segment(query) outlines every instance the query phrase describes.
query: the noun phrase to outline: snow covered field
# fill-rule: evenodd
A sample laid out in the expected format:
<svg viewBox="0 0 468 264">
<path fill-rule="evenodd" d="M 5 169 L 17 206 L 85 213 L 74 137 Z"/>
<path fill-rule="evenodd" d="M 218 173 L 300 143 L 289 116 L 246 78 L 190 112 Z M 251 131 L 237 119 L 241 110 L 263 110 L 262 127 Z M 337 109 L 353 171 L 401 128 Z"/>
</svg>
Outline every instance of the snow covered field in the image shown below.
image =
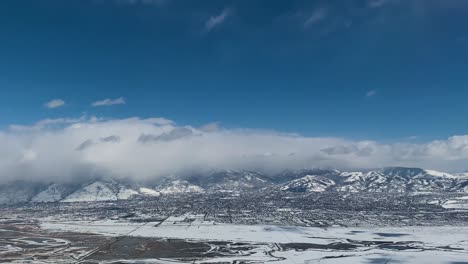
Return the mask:
<svg viewBox="0 0 468 264">
<path fill-rule="evenodd" d="M 200 260 L 200 263 L 219 262 L 239 260 L 247 261 L 251 263 L 261 263 L 273 261 L 277 263 L 438 263 L 455 264 L 468 263 L 468 227 L 396 227 L 374 228 L 348 228 L 334 227 L 325 229 L 310 227 L 218 224 L 211 222 L 205 222 L 192 215 L 192 222 L 185 222 L 188 216 L 170 218 L 161 223 L 157 222 L 142 224 L 111 220 L 90 222 L 81 221 L 57 222 L 50 220 L 43 221 L 40 227 L 50 230 L 97 233 L 108 236 L 127 236 L 161 238 L 182 239 L 193 241 L 225 241 L 246 242 L 257 246 L 247 252 L 240 252 L 238 256 L 213 257 Z M 157 260 L 147 259 L 148 263 L 163 263 L 161 259 Z"/>
</svg>

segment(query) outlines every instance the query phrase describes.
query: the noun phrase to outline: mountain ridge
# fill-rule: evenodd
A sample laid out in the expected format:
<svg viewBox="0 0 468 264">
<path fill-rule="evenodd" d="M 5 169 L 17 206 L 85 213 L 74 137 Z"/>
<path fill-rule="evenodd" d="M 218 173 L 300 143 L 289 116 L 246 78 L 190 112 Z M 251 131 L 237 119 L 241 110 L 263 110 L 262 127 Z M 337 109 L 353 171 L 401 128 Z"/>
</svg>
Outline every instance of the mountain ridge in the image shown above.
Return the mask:
<svg viewBox="0 0 468 264">
<path fill-rule="evenodd" d="M 100 178 L 80 184 L 63 184 L 58 183 L 42 184 L 34 184 L 19 181 L 0 185 L 0 204 L 55 202 L 93 202 L 125 200 L 140 197 L 148 198 L 163 195 L 181 195 L 185 193 L 226 192 L 261 191 L 296 192 L 310 193 L 315 192 L 393 192 L 397 193 L 434 192 L 461 192 L 468 193 L 468 173 L 454 174 L 418 168 L 396 167 L 387 167 L 377 170 L 343 171 L 325 168 L 288 170 L 272 175 L 246 170 L 218 170 L 203 174 L 164 177 L 153 183 L 135 183 L 127 180 L 105 179 Z"/>
</svg>

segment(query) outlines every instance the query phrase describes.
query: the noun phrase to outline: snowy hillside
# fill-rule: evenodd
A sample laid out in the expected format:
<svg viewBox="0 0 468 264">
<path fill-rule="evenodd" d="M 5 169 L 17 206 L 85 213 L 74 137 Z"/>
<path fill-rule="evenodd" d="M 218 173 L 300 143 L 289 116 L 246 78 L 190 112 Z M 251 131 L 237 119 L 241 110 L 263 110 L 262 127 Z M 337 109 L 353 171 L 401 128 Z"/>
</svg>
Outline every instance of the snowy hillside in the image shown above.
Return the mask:
<svg viewBox="0 0 468 264">
<path fill-rule="evenodd" d="M 42 191 L 36 195 L 31 199 L 31 202 L 56 202 L 62 200 L 70 190 L 66 186 L 58 184 L 52 184 L 46 189 Z"/>
<path fill-rule="evenodd" d="M 289 182 L 279 189 L 283 191 L 304 192 L 323 192 L 332 186 L 336 184 L 334 181 L 325 177 L 314 175 L 307 175 L 299 179 L 293 180 Z"/>
<path fill-rule="evenodd" d="M 183 180 L 176 180 L 169 183 L 160 189 L 158 191 L 162 194 L 168 195 L 170 194 L 191 193 L 202 193 L 206 190 L 196 185 L 191 184 L 187 181 Z"/>
<path fill-rule="evenodd" d="M 138 195 L 140 193 L 135 190 L 127 188 L 114 182 L 110 183 L 106 182 L 97 181 L 89 185 L 76 191 L 61 201 L 66 202 L 85 202 L 102 201 L 106 201 L 123 200 L 128 199 L 134 195 Z"/>
</svg>

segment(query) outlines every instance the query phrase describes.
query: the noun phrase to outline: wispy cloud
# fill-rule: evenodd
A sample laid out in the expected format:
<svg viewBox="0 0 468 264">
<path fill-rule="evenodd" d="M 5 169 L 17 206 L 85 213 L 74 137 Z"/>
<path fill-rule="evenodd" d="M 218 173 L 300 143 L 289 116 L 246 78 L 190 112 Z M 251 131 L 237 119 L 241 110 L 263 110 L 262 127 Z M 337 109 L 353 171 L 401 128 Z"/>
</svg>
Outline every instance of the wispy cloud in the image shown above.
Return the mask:
<svg viewBox="0 0 468 264">
<path fill-rule="evenodd" d="M 212 30 L 222 24 L 231 14 L 231 9 L 229 8 L 224 8 L 222 12 L 220 14 L 213 16 L 212 16 L 206 21 L 205 26 L 205 30 L 208 32 Z"/>
<path fill-rule="evenodd" d="M 323 20 L 327 17 L 328 11 L 326 8 L 318 8 L 308 17 L 304 23 L 304 27 L 308 27 L 318 23 Z"/>
<path fill-rule="evenodd" d="M 116 0 L 117 5 L 118 4 L 125 5 L 134 5 L 138 4 L 147 5 L 156 5 L 158 6 L 164 4 L 164 3 L 169 0 Z"/>
<path fill-rule="evenodd" d="M 54 99 L 44 104 L 45 106 L 46 107 L 50 109 L 57 108 L 65 105 L 65 101 L 61 99 Z"/>
<path fill-rule="evenodd" d="M 366 97 L 370 98 L 371 97 L 375 96 L 377 93 L 377 91 L 375 90 L 370 90 L 366 92 Z"/>
<path fill-rule="evenodd" d="M 109 106 L 114 105 L 125 104 L 126 103 L 125 98 L 121 97 L 113 99 L 107 98 L 103 100 L 97 101 L 92 103 L 92 106 L 96 107 L 99 106 Z"/>
<path fill-rule="evenodd" d="M 372 8 L 378 8 L 383 6 L 389 3 L 391 1 L 389 0 L 370 0 L 368 3 L 369 7 Z"/>
<path fill-rule="evenodd" d="M 17 132 L 30 132 L 39 131 L 45 129 L 63 128 L 64 126 L 80 122 L 86 120 L 94 122 L 97 121 L 97 117 L 92 117 L 88 118 L 85 116 L 78 118 L 57 118 L 53 119 L 49 118 L 40 120 L 35 123 L 36 124 L 30 125 L 23 125 L 13 124 L 8 127 L 10 131 Z"/>
</svg>

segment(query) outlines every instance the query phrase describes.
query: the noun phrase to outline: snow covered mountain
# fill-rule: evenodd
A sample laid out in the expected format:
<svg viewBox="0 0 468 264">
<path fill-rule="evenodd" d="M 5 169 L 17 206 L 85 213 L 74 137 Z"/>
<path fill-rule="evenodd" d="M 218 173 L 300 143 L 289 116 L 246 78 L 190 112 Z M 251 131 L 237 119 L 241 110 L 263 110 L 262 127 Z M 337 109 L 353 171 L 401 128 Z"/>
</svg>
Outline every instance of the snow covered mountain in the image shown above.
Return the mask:
<svg viewBox="0 0 468 264">
<path fill-rule="evenodd" d="M 14 181 L 0 186 L 0 204 L 5 204 L 24 203 L 30 201 L 35 194 L 41 189 L 44 188 L 43 184 L 39 184 L 31 183 L 23 181 Z"/>
<path fill-rule="evenodd" d="M 334 170 L 329 170 L 315 171 L 316 175 L 309 175 L 297 180 L 293 180 L 284 185 L 281 189 L 288 191 L 295 191 L 302 190 L 306 192 L 311 190 L 322 191 L 361 192 L 395 192 L 399 193 L 408 192 L 466 192 L 468 184 L 468 178 L 462 177 L 452 174 L 417 168 L 390 167 L 379 170 L 348 172 L 341 172 Z"/>
<path fill-rule="evenodd" d="M 340 172 L 338 170 L 323 168 L 316 168 L 314 169 L 300 169 L 294 170 L 288 169 L 281 172 L 277 174 L 272 176 L 273 181 L 276 183 L 283 183 L 289 181 L 298 179 L 308 175 L 318 175 L 330 178 L 336 177 Z"/>
<path fill-rule="evenodd" d="M 272 185 L 272 179 L 263 174 L 256 172 L 241 170 L 217 170 L 206 174 L 198 175 L 192 175 L 186 178 L 187 181 L 193 184 L 200 186 L 205 189 L 211 191 L 230 191 L 245 190 L 260 189 Z"/>
<path fill-rule="evenodd" d="M 156 197 L 161 195 L 161 193 L 153 189 L 144 187 L 140 187 L 138 190 L 141 195 L 145 196 Z"/>
<path fill-rule="evenodd" d="M 149 198 L 164 195 L 180 195 L 185 193 L 226 192 L 259 191 L 302 192 L 306 193 L 323 192 L 393 192 L 397 193 L 412 192 L 468 192 L 468 173 L 454 174 L 416 168 L 391 167 L 376 170 L 356 171 L 340 171 L 332 169 L 311 169 L 289 170 L 273 175 L 266 175 L 259 172 L 240 170 L 223 170 L 213 171 L 208 173 L 160 178 L 157 182 L 143 183 L 136 183 L 120 180 L 98 179 L 81 183 L 67 184 L 59 183 L 43 184 L 20 181 L 11 182 L 0 185 L 0 204 L 7 204 L 33 202 L 90 202 L 123 200 L 137 198 Z"/>
<path fill-rule="evenodd" d="M 183 180 L 174 180 L 160 187 L 158 190 L 161 194 L 166 195 L 185 193 L 201 193 L 205 192 L 205 190 L 199 186 L 195 185 L 192 184 L 187 181 Z"/>
<path fill-rule="evenodd" d="M 54 183 L 49 186 L 44 190 L 35 195 L 31 200 L 31 202 L 55 202 L 59 201 L 63 199 L 74 191 L 74 186 L 70 186 L 63 184 L 56 184 Z"/>
<path fill-rule="evenodd" d="M 307 175 L 299 179 L 293 180 L 287 183 L 280 187 L 280 190 L 284 191 L 301 192 L 323 192 L 336 184 L 336 182 L 328 178 L 323 176 L 311 175 Z"/>
<path fill-rule="evenodd" d="M 74 192 L 62 200 L 62 202 L 82 202 L 105 201 L 124 200 L 128 199 L 134 195 L 138 195 L 140 193 L 133 189 L 127 187 L 114 181 L 106 182 L 100 181 L 96 181 Z"/>
</svg>

